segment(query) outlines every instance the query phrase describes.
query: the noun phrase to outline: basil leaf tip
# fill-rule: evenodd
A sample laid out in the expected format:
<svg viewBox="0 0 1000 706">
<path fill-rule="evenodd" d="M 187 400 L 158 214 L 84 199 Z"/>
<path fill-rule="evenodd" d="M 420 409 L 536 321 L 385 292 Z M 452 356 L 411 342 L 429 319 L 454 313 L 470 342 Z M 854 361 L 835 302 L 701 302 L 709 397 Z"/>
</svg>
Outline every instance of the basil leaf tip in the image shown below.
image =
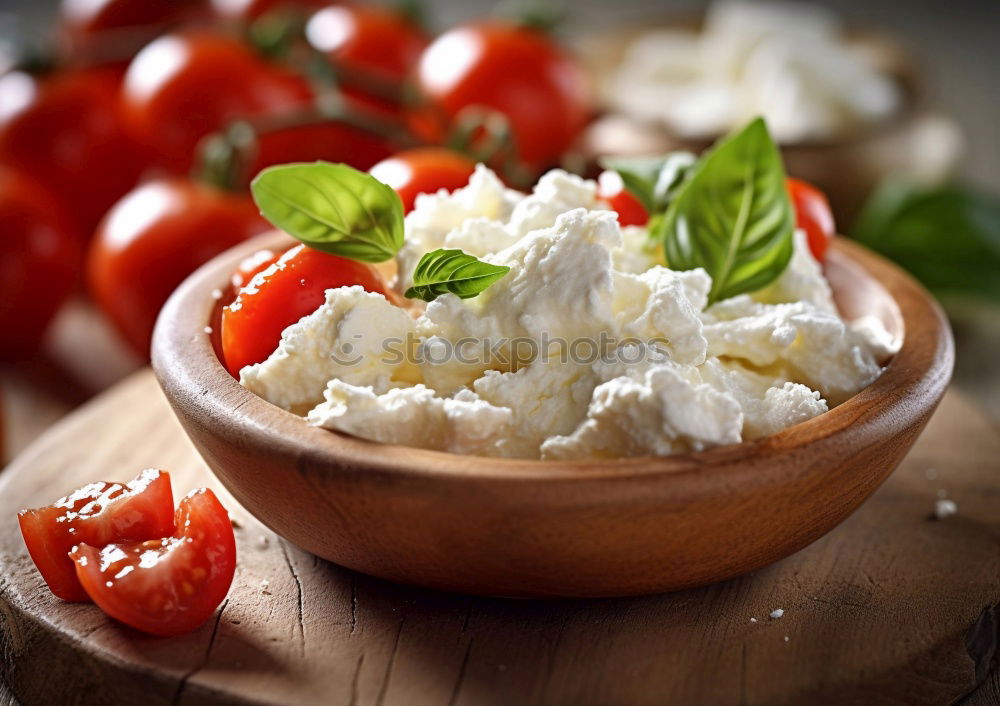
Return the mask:
<svg viewBox="0 0 1000 706">
<path fill-rule="evenodd" d="M 471 298 L 477 296 L 506 275 L 510 271 L 509 267 L 484 262 L 458 249 L 437 249 L 423 255 L 414 270 L 412 286 L 403 294 L 406 298 L 420 299 L 429 302 L 446 293 L 451 293 L 463 299 Z"/>
<path fill-rule="evenodd" d="M 758 118 L 741 130 L 722 139 L 696 163 L 663 217 L 655 226 L 670 267 L 679 271 L 703 267 L 712 278 L 709 303 L 762 288 L 777 278 L 787 266 L 793 251 L 794 213 L 785 185 L 785 173 L 780 153 L 762 118 Z"/>
<path fill-rule="evenodd" d="M 253 197 L 261 213 L 270 223 L 311 247 L 328 253 L 363 262 L 381 262 L 393 258 L 403 244 L 404 232 L 402 203 L 393 189 L 370 175 L 343 164 L 317 162 L 288 164 L 270 167 L 260 172 L 250 185 Z"/>
</svg>

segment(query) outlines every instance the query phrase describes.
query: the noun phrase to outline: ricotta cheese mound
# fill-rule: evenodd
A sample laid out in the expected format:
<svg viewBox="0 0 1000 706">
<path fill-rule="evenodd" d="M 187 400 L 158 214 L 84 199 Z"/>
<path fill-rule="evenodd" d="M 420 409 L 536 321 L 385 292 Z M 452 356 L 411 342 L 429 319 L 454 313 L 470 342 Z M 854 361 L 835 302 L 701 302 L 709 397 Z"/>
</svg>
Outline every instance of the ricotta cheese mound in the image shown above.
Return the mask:
<svg viewBox="0 0 1000 706">
<path fill-rule="evenodd" d="M 546 174 L 528 196 L 506 188 L 489 169 L 479 166 L 464 189 L 417 197 L 415 209 L 406 217 L 406 242 L 398 257 L 397 289 L 404 291 L 420 256 L 439 247 L 458 247 L 492 264 L 509 266 L 509 273 L 475 298 L 463 300 L 447 293 L 427 304 L 414 300 L 409 311 L 357 286 L 327 290 L 325 304 L 284 331 L 279 346 L 266 361 L 241 370 L 241 383 L 275 404 L 304 416 L 310 424 L 377 441 L 469 454 L 517 458 L 605 458 L 696 451 L 765 436 L 825 412 L 874 380 L 897 344 L 876 319 L 848 323 L 838 316 L 830 289 L 801 232 L 796 232 L 794 257 L 782 275 L 764 290 L 707 305 L 712 280 L 704 270 L 674 271 L 664 266 L 643 228 L 619 228 L 615 214 L 597 197 L 596 184 L 556 169 Z"/>
<path fill-rule="evenodd" d="M 847 42 L 841 23 L 826 9 L 796 2 L 719 1 L 710 6 L 701 30 L 663 29 L 647 31 L 634 40 L 604 87 L 607 103 L 621 111 L 645 121 L 663 122 L 679 137 L 700 138 L 723 134 L 761 114 L 775 138 L 786 143 L 838 137 L 882 121 L 897 113 L 902 103 L 902 92 L 894 80 L 880 71 L 870 49 Z"/>
</svg>

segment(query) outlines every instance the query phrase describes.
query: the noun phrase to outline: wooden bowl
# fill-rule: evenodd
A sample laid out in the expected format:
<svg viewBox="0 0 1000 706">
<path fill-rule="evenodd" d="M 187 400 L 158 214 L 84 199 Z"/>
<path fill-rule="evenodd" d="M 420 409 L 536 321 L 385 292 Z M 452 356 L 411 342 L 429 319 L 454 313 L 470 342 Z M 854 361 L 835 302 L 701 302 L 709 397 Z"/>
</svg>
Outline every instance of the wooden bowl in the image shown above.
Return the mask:
<svg viewBox="0 0 1000 706">
<path fill-rule="evenodd" d="M 178 418 L 211 469 L 245 508 L 276 532 L 309 552 L 352 569 L 395 581 L 467 593 L 512 596 L 618 596 L 659 592 L 707 584 L 755 570 L 797 551 L 829 531 L 856 509 L 897 466 L 924 426 L 947 386 L 953 365 L 953 341 L 944 315 L 929 294 L 898 268 L 850 241 L 834 241 L 826 270 L 846 316 L 877 315 L 903 345 L 880 378 L 845 403 L 823 415 L 761 440 L 691 454 L 615 460 L 555 461 L 492 459 L 375 443 L 314 427 L 241 387 L 219 364 L 205 329 L 214 305 L 212 291 L 223 287 L 239 261 L 260 247 L 280 247 L 284 236 L 266 235 L 226 252 L 197 271 L 176 291 L 161 313 L 153 341 L 153 368 Z"/>
</svg>

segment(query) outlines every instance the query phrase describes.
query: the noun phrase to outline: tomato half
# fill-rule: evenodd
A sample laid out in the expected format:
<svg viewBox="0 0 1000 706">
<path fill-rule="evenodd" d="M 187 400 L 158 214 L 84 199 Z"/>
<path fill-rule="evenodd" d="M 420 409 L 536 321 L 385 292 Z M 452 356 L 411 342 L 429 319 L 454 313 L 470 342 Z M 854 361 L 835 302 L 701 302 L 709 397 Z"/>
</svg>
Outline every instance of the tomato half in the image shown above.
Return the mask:
<svg viewBox="0 0 1000 706">
<path fill-rule="evenodd" d="M 606 170 L 600 174 L 598 182 L 598 196 L 609 203 L 613 210 L 617 212 L 619 224 L 623 227 L 633 225 L 642 226 L 648 224 L 649 216 L 644 206 L 631 192 L 627 190 L 621 177 L 618 173 L 612 170 Z"/>
<path fill-rule="evenodd" d="M 129 65 L 122 90 L 123 116 L 133 137 L 153 154 L 158 164 L 178 174 L 187 174 L 196 160 L 198 144 L 205 136 L 223 129 L 233 120 L 278 112 L 309 104 L 312 94 L 305 79 L 285 69 L 267 63 L 250 48 L 234 38 L 204 31 L 193 31 L 162 36 L 146 46 Z"/>
<path fill-rule="evenodd" d="M 75 286 L 81 258 L 80 243 L 62 208 L 43 188 L 21 172 L 0 167 L 0 317 L 2 337 L 0 344 L 0 358 L 18 358 L 30 356 L 36 352 L 52 319 Z"/>
<path fill-rule="evenodd" d="M 147 356 L 157 315 L 170 294 L 195 269 L 226 249 L 270 228 L 249 198 L 179 179 L 151 182 L 133 191 L 114 206 L 100 226 L 90 249 L 87 266 L 88 287 L 94 299 L 140 356 Z"/>
<path fill-rule="evenodd" d="M 470 105 L 492 108 L 506 115 L 516 139 L 521 158 L 531 166 L 542 167 L 555 162 L 572 144 L 585 126 L 590 114 L 589 95 L 584 71 L 578 62 L 543 32 L 514 24 L 495 21 L 469 24 L 444 33 L 429 46 L 420 59 L 417 71 L 418 85 L 423 95 L 450 120 Z"/>
<path fill-rule="evenodd" d="M 173 502 L 169 474 L 155 469 L 148 469 L 127 484 L 96 482 L 85 486 L 47 507 L 24 510 L 17 514 L 22 536 L 32 559 L 52 592 L 61 599 L 69 601 L 87 601 L 88 597 L 79 581 L 69 553 L 76 544 L 85 543 L 100 546 L 116 541 L 145 539 L 164 536 L 174 531 Z"/>
<path fill-rule="evenodd" d="M 224 363 L 231 374 L 238 378 L 242 367 L 264 361 L 277 348 L 283 330 L 323 305 L 326 289 L 359 285 L 370 291 L 387 295 L 388 287 L 379 273 L 370 265 L 332 255 L 300 245 L 285 252 L 276 263 L 255 275 L 239 293 L 234 302 L 222 310 L 221 335 Z"/>
<path fill-rule="evenodd" d="M 380 162 L 371 168 L 370 172 L 375 178 L 393 188 L 401 198 L 406 214 L 412 210 L 417 195 L 423 193 L 434 193 L 440 189 L 451 191 L 466 186 L 476 166 L 473 160 L 463 155 L 447 149 L 429 147 L 406 150 Z"/>
<path fill-rule="evenodd" d="M 817 260 L 823 261 L 830 242 L 836 231 L 833 214 L 825 194 L 814 186 L 805 181 L 789 177 L 785 183 L 796 214 L 796 226 L 806 232 L 810 250 Z"/>
<path fill-rule="evenodd" d="M 18 71 L 0 76 L 0 163 L 17 168 L 33 177 L 56 197 L 83 237 L 89 237 L 106 210 L 135 184 L 146 162 L 127 135 L 117 106 L 121 80 L 120 71 L 109 69 L 88 69 L 57 72 L 40 79 Z"/>
<path fill-rule="evenodd" d="M 105 613 L 119 621 L 142 631 L 161 636 L 178 635 L 195 629 L 211 616 L 229 591 L 236 567 L 236 549 L 234 533 L 228 514 L 211 490 L 201 489 L 188 494 L 179 504 L 172 524 L 177 529 L 145 541 L 110 543 L 100 548 L 89 543 L 81 543 L 72 552 L 77 577 L 88 595 Z"/>
</svg>

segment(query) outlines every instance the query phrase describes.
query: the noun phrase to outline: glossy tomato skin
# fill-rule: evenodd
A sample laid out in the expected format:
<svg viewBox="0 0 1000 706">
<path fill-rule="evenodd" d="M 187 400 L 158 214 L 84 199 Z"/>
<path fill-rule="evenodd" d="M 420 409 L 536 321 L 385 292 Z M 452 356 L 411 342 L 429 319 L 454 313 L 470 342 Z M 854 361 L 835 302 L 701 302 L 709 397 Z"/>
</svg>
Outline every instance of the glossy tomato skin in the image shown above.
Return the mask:
<svg viewBox="0 0 1000 706">
<path fill-rule="evenodd" d="M 100 226 L 88 253 L 87 276 L 89 289 L 94 299 L 140 356 L 148 356 L 153 327 L 160 309 L 174 289 L 195 269 L 226 249 L 270 228 L 262 218 L 249 198 L 180 179 L 170 179 L 150 182 L 133 191 L 114 206 Z"/>
<path fill-rule="evenodd" d="M 544 33 L 514 24 L 495 21 L 474 23 L 456 28 L 438 37 L 422 55 L 417 71 L 418 86 L 426 99 L 450 120 L 465 108 L 476 105 L 494 109 L 506 115 L 512 127 L 522 159 L 531 166 L 542 167 L 554 163 L 573 143 L 588 121 L 590 110 L 587 84 L 583 70 L 576 60 Z"/>
<path fill-rule="evenodd" d="M 371 168 L 370 173 L 377 179 L 393 188 L 401 198 L 405 213 L 409 213 L 413 208 L 417 194 L 434 193 L 441 189 L 452 191 L 467 185 L 470 177 L 475 170 L 476 164 L 472 159 L 456 152 L 442 148 L 426 147 L 402 151 L 380 162 Z"/>
<path fill-rule="evenodd" d="M 195 163 L 199 144 L 203 138 L 226 127 L 233 120 L 295 109 L 311 102 L 311 91 L 305 79 L 289 70 L 267 63 L 248 46 L 234 38 L 206 31 L 190 31 L 162 36 L 144 48 L 129 65 L 123 85 L 121 102 L 124 119 L 132 137 L 150 151 L 157 164 L 176 174 L 187 174 Z"/>
<path fill-rule="evenodd" d="M 388 287 L 379 273 L 370 265 L 332 255 L 300 245 L 285 252 L 275 264 L 258 273 L 238 295 L 233 303 L 222 310 L 221 335 L 224 364 L 233 376 L 238 378 L 242 367 L 266 360 L 277 347 L 284 329 L 319 308 L 324 302 L 326 289 L 359 285 L 370 291 L 387 295 Z"/>
<path fill-rule="evenodd" d="M 83 237 L 89 237 L 105 211 L 137 182 L 146 160 L 126 134 L 117 99 L 121 83 L 121 71 L 109 68 L 62 71 L 39 78 L 20 72 L 13 72 L 0 76 L 0 163 L 17 168 L 32 176 L 56 197 Z"/>
<path fill-rule="evenodd" d="M 52 319 L 75 286 L 82 257 L 79 239 L 59 204 L 38 184 L 21 172 L 0 167 L 0 307 L 0 329 L 3 333 L 0 345 L 0 358 L 27 358 L 36 352 Z"/>
<path fill-rule="evenodd" d="M 796 214 L 796 226 L 806 232 L 810 249 L 816 260 L 823 261 L 830 242 L 837 232 L 831 208 L 825 194 L 814 186 L 805 181 L 789 177 L 785 183 Z"/>
<path fill-rule="evenodd" d="M 212 615 L 228 593 L 235 572 L 236 550 L 234 533 L 228 514 L 211 490 L 201 489 L 188 494 L 179 504 L 172 523 L 177 530 L 145 541 L 109 543 L 102 548 L 88 543 L 80 543 L 72 553 L 78 579 L 89 596 L 106 614 L 131 627 L 157 636 L 171 636 L 189 632 L 203 623 Z"/>
<path fill-rule="evenodd" d="M 648 222 L 649 216 L 644 206 L 631 192 L 626 189 L 624 183 L 619 174 L 610 170 L 601 173 L 598 182 L 598 196 L 607 202 L 618 215 L 618 220 L 621 226 L 645 226 Z"/>
<path fill-rule="evenodd" d="M 67 601 L 88 601 L 88 597 L 77 577 L 75 567 L 68 554 L 75 545 L 85 543 L 102 546 L 115 541 L 145 539 L 165 536 L 174 530 L 173 503 L 169 474 L 155 469 L 148 469 L 127 484 L 97 482 L 87 485 L 43 508 L 23 510 L 17 515 L 21 531 L 29 553 L 50 589 L 58 597 Z"/>
</svg>

